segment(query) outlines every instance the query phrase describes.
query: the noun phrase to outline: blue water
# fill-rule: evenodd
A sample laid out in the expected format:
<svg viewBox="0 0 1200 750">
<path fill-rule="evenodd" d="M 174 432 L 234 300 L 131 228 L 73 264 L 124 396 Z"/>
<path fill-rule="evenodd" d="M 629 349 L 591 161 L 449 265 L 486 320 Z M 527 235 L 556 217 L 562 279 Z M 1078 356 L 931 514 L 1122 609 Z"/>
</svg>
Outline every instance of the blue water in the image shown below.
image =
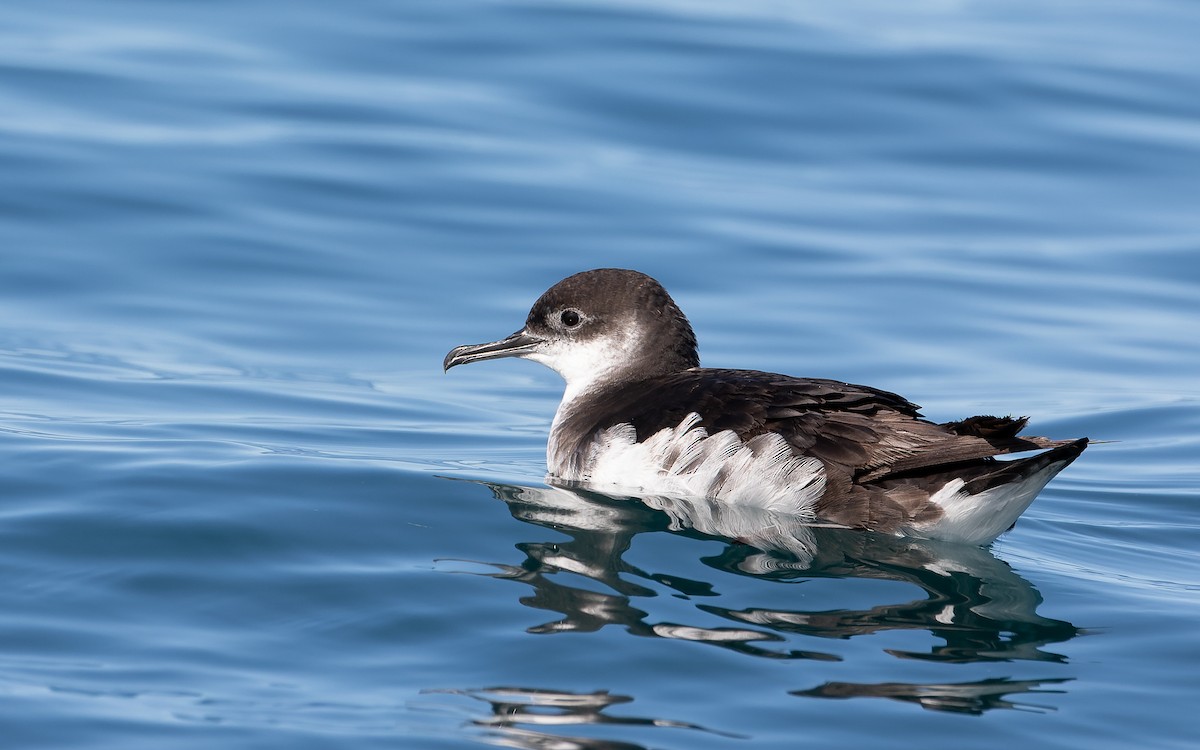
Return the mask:
<svg viewBox="0 0 1200 750">
<path fill-rule="evenodd" d="M 9 748 L 937 747 L 1195 748 L 1200 601 L 1200 56 L 1200 6 L 1187 2 L 847 3 L 562 1 L 185 2 L 10 0 L 0 5 L 0 694 L 0 734 Z M 562 387 L 554 373 L 514 360 L 440 372 L 446 350 L 515 331 L 535 296 L 567 273 L 598 266 L 634 267 L 658 277 L 692 318 L 705 363 L 845 379 L 904 393 L 939 421 L 980 413 L 1031 414 L 1034 434 L 1101 439 L 1045 491 L 1014 530 L 986 550 L 822 531 L 751 546 L 743 529 L 689 528 L 633 500 L 551 492 L 543 486 L 545 435 Z"/>
</svg>

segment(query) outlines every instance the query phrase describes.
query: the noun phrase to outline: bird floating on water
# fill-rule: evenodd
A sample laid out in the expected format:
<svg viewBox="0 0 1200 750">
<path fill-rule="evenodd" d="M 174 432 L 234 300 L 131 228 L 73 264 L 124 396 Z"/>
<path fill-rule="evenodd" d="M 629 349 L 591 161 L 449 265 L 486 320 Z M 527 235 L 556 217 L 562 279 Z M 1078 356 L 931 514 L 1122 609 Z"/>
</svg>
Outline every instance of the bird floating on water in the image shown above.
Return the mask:
<svg viewBox="0 0 1200 750">
<path fill-rule="evenodd" d="M 547 450 L 549 481 L 612 493 L 699 497 L 763 508 L 817 522 L 900 535 L 983 545 L 1010 528 L 1044 486 L 1086 449 L 1088 438 L 1061 440 L 1019 435 L 1028 418 L 980 416 L 939 424 L 923 419 L 916 405 L 889 391 L 826 379 L 802 378 L 752 370 L 700 368 L 695 335 L 684 314 L 656 279 L 629 269 L 596 269 L 575 274 L 555 284 L 535 302 L 522 329 L 496 342 L 455 347 L 444 359 L 444 368 L 490 359 L 515 356 L 544 364 L 562 375 L 567 385 L 551 427 Z M 999 461 L 994 456 L 1042 449 L 1031 457 Z"/>
</svg>

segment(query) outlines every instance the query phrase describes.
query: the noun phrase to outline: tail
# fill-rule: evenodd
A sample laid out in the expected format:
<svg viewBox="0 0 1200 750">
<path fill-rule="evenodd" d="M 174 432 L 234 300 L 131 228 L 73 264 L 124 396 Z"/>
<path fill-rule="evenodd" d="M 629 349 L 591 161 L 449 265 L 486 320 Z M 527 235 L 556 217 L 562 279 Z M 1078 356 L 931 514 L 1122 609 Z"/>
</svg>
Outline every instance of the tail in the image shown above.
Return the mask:
<svg viewBox="0 0 1200 750">
<path fill-rule="evenodd" d="M 981 463 L 975 477 L 964 478 L 961 472 L 929 496 L 929 503 L 942 511 L 926 522 L 918 524 L 907 530 L 911 535 L 981 545 L 987 544 L 1014 525 L 1017 519 L 1028 507 L 1048 482 L 1082 453 L 1089 443 L 1088 438 L 1080 438 L 1026 459 Z"/>
</svg>

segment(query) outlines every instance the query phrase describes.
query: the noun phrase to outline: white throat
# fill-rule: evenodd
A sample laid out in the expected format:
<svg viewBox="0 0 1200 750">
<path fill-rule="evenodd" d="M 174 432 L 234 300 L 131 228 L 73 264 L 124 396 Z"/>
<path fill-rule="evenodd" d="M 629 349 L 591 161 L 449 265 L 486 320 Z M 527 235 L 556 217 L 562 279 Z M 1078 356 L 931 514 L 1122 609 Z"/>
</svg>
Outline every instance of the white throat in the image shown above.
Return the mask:
<svg viewBox="0 0 1200 750">
<path fill-rule="evenodd" d="M 642 337 L 635 332 L 626 331 L 584 341 L 548 341 L 536 350 L 527 354 L 525 358 L 542 364 L 558 372 L 565 379 L 566 387 L 555 419 L 556 423 L 568 406 L 582 395 L 593 390 L 601 383 L 611 379 L 637 359 Z"/>
</svg>

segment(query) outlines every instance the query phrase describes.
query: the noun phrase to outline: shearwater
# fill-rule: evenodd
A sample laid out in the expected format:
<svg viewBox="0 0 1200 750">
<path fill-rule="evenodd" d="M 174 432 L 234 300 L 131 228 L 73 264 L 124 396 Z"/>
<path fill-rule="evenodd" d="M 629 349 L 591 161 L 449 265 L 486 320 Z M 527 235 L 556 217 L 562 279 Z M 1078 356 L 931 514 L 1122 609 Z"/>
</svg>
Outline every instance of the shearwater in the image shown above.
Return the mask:
<svg viewBox="0 0 1200 750">
<path fill-rule="evenodd" d="M 893 534 L 985 545 L 1012 526 L 1046 484 L 1085 450 L 1088 439 L 1059 440 L 1019 435 L 1028 418 L 978 416 L 940 424 L 921 418 L 918 406 L 889 391 L 826 379 L 802 378 L 752 370 L 701 368 L 696 338 L 684 314 L 657 280 L 633 270 L 597 269 L 574 274 L 551 287 L 534 303 L 522 329 L 495 342 L 455 347 L 445 358 L 443 368 L 500 357 L 521 357 L 549 366 L 565 378 L 566 388 L 552 424 L 547 449 L 549 482 L 588 487 L 607 493 L 705 498 L 759 507 L 812 521 Z M 1029 457 L 997 461 L 996 455 L 1041 450 Z"/>
</svg>

